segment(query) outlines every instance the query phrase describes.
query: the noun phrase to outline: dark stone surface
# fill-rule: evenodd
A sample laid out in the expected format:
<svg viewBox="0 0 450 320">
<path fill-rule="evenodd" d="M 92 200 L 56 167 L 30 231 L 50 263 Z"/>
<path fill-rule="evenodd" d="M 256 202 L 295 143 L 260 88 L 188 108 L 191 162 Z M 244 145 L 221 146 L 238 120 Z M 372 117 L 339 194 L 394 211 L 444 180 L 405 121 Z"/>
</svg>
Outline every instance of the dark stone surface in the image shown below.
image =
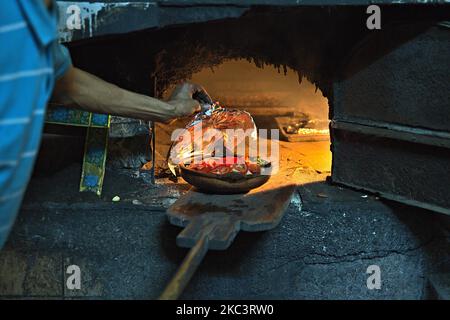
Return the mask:
<svg viewBox="0 0 450 320">
<path fill-rule="evenodd" d="M 112 116 L 109 131 L 109 135 L 107 161 L 107 166 L 114 168 L 129 168 L 138 169 L 151 160 L 151 137 L 150 130 L 151 122 L 140 120 L 116 116 Z"/>
<path fill-rule="evenodd" d="M 400 23 L 391 26 L 379 33 L 370 35 L 356 47 L 352 55 L 345 60 L 338 80 L 333 84 L 333 120 L 338 128 L 340 123 L 350 125 L 346 128 L 332 129 L 333 173 L 332 177 L 334 182 L 378 193 L 387 198 L 449 214 L 450 210 L 450 178 L 448 174 L 450 163 L 450 114 L 449 110 L 450 92 L 447 88 L 450 78 L 450 60 L 446 58 L 450 53 L 450 29 L 439 26 L 428 27 L 421 24 Z M 361 133 L 352 133 L 357 124 L 362 126 Z M 385 128 L 385 137 L 381 131 L 369 131 L 373 128 Z M 409 136 L 402 136 L 405 131 Z"/>
<path fill-rule="evenodd" d="M 417 205 L 443 212 L 450 212 L 450 177 L 447 172 L 450 165 L 450 149 L 428 146 L 423 144 L 401 141 L 342 131 L 334 131 L 333 146 L 333 181 L 378 193 L 391 199 Z"/>
<path fill-rule="evenodd" d="M 365 197 L 361 193 L 321 183 L 313 183 L 299 188 L 299 194 L 293 200 L 285 217 L 277 228 L 268 232 L 239 234 L 229 250 L 221 252 L 209 252 L 182 297 L 188 299 L 207 298 L 228 299 L 260 298 L 345 299 L 422 299 L 428 297 L 427 274 L 450 271 L 449 234 L 449 218 L 413 208 L 382 202 L 371 196 Z M 176 246 L 175 239 L 180 229 L 169 225 L 164 214 L 164 208 L 179 196 L 180 190 L 170 190 L 174 185 L 151 187 L 128 171 L 113 171 L 106 175 L 104 196 L 100 199 L 76 192 L 79 165 L 73 164 L 51 177 L 33 178 L 19 217 L 5 249 L 0 254 L 0 296 L 111 298 L 156 298 L 177 268 L 187 251 Z M 63 271 L 68 264 L 78 264 L 82 271 L 82 291 L 68 291 L 62 283 L 67 277 Z M 366 268 L 373 264 L 381 266 L 382 290 L 368 290 Z M 119 203 L 111 203 L 112 195 L 120 195 L 122 199 Z M 39 269 L 31 274 L 30 263 Z M 53 185 L 61 186 L 57 195 Z M 131 200 L 139 200 L 139 204 L 133 205 Z"/>
<path fill-rule="evenodd" d="M 437 273 L 439 274 L 434 274 L 430 276 L 429 280 L 434 292 L 435 292 L 437 298 L 443 300 L 450 300 L 450 273 Z"/>
<path fill-rule="evenodd" d="M 109 137 L 112 138 L 126 138 L 135 136 L 140 135 L 149 135 L 149 122 L 141 120 L 135 119 L 116 116 L 112 116 L 110 124 Z"/>
<path fill-rule="evenodd" d="M 450 131 L 450 91 L 447 86 L 450 81 L 450 28 L 407 23 L 385 27 L 381 32 L 369 35 L 363 42 L 357 45 L 351 56 L 345 59 L 340 80 L 335 83 L 333 88 L 334 98 L 334 119 L 356 121 L 360 119 L 391 123 L 435 130 Z"/>
<path fill-rule="evenodd" d="M 140 169 L 145 164 L 151 160 L 150 136 L 137 136 L 139 137 L 123 138 L 110 138 L 108 144 L 108 149 L 107 166 L 116 169 L 126 168 L 133 169 Z"/>
<path fill-rule="evenodd" d="M 159 18 L 158 23 L 160 27 L 170 26 L 179 24 L 198 23 L 210 21 L 228 19 L 233 18 L 237 18 L 241 16 L 250 9 L 249 7 L 232 5 L 226 6 L 217 6 L 213 4 L 208 5 L 188 6 L 180 8 L 179 6 L 165 6 L 159 7 L 158 12 Z"/>
<path fill-rule="evenodd" d="M 193 23 L 207 22 L 240 17 L 253 8 L 269 7 L 280 8 L 307 7 L 338 7 L 359 6 L 360 14 L 365 14 L 366 6 L 370 4 L 388 5 L 392 6 L 394 1 L 388 0 L 369 1 L 365 0 L 324 0 L 320 1 L 314 0 L 246 0 L 198 0 L 126 1 L 105 0 L 101 1 L 78 1 L 58 1 L 60 19 L 58 23 L 59 37 L 63 42 L 67 42 L 96 37 L 117 35 L 140 31 L 147 29 Z M 72 11 L 67 8 L 77 2 L 81 13 L 81 29 L 68 29 L 66 22 Z M 442 5 L 450 1 L 430 0 L 420 2 L 421 10 L 429 4 Z M 418 4 L 413 0 L 398 0 L 394 5 L 406 9 L 405 4 Z"/>
</svg>

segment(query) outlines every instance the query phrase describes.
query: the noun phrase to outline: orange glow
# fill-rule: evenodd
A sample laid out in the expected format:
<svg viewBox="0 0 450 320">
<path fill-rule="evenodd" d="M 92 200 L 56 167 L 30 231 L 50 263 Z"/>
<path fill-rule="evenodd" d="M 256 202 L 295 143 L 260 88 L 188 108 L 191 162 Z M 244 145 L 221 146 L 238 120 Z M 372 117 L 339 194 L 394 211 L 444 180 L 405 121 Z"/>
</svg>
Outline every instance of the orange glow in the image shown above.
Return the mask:
<svg viewBox="0 0 450 320">
<path fill-rule="evenodd" d="M 263 68 L 259 68 L 246 60 L 234 60 L 232 61 L 226 61 L 217 67 L 204 69 L 197 73 L 193 74 L 191 80 L 196 83 L 202 84 L 214 99 L 220 101 L 221 104 L 227 107 L 232 107 L 243 108 L 248 111 L 253 115 L 256 115 L 253 109 L 259 112 L 264 108 L 269 115 L 273 110 L 294 113 L 303 112 L 309 114 L 311 118 L 324 119 L 328 119 L 328 101 L 322 94 L 320 90 L 316 90 L 316 86 L 304 78 L 299 85 L 298 76 L 296 72 L 288 68 L 286 75 L 270 65 Z"/>
<path fill-rule="evenodd" d="M 330 174 L 332 155 L 330 151 L 330 146 L 328 124 L 328 101 L 312 83 L 305 79 L 299 84 L 297 73 L 288 68 L 287 75 L 270 66 L 266 66 L 262 69 L 245 60 L 234 61 L 227 61 L 212 69 L 204 69 L 192 75 L 190 81 L 203 85 L 214 100 L 226 107 L 247 110 L 254 118 L 258 129 L 273 129 L 282 127 L 282 131 L 286 132 L 287 127 L 293 127 L 292 133 L 307 137 L 308 139 L 291 140 L 291 142 L 280 141 L 280 156 L 279 171 L 277 179 L 288 180 L 297 184 L 301 184 L 324 180 L 326 176 Z M 161 134 L 170 134 L 171 130 L 164 126 L 158 131 L 161 132 L 158 142 L 163 151 L 159 152 L 157 146 L 157 154 L 167 154 L 168 145 L 161 147 Z M 286 119 L 286 126 L 282 125 L 275 119 Z M 319 135 L 321 141 L 307 142 L 309 138 L 318 140 Z M 306 127 L 301 124 L 308 123 Z"/>
</svg>

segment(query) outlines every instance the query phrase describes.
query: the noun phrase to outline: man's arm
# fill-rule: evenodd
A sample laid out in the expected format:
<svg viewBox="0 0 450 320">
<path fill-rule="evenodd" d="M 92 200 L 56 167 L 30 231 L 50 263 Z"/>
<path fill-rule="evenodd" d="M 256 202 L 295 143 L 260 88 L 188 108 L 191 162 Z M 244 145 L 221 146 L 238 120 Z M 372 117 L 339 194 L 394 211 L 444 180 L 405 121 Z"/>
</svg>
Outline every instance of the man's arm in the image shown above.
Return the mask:
<svg viewBox="0 0 450 320">
<path fill-rule="evenodd" d="M 139 94 L 128 91 L 75 67 L 71 67 L 56 83 L 51 101 L 53 103 L 97 113 L 109 114 L 141 119 L 166 122 L 172 119 L 189 115 L 200 109 L 199 103 L 192 98 L 193 93 L 204 90 L 200 86 L 189 83 L 185 83 L 176 89 L 170 99 L 166 102 L 144 95 Z"/>
</svg>

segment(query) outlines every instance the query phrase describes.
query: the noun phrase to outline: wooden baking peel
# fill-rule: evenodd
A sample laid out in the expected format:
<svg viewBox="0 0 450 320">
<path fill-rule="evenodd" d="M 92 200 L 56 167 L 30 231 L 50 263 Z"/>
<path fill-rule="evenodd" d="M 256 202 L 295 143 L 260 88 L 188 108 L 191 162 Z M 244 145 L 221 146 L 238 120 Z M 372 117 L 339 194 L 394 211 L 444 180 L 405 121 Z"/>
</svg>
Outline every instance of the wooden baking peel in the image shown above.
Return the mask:
<svg viewBox="0 0 450 320">
<path fill-rule="evenodd" d="M 159 298 L 163 300 L 177 299 L 181 294 L 203 259 L 208 250 L 224 250 L 229 247 L 240 230 L 252 232 L 270 230 L 278 225 L 288 206 L 296 186 L 282 177 L 273 176 L 267 183 L 260 187 L 252 190 L 246 194 L 222 195 L 202 193 L 193 188 L 175 202 L 167 211 L 167 215 L 171 224 L 185 228 L 177 237 L 176 242 L 179 247 L 191 248 L 178 270 Z"/>
</svg>

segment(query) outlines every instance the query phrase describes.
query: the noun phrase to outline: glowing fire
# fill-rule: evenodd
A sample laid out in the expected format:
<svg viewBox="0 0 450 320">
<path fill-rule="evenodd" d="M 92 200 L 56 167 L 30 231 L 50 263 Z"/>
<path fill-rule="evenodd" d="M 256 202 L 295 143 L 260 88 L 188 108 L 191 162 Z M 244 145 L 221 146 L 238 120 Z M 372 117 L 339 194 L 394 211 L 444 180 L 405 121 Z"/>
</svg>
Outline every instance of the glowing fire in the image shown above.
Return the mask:
<svg viewBox="0 0 450 320">
<path fill-rule="evenodd" d="M 299 128 L 296 133 L 302 135 L 328 135 L 329 133 L 329 129 L 323 129 L 305 128 Z"/>
</svg>

